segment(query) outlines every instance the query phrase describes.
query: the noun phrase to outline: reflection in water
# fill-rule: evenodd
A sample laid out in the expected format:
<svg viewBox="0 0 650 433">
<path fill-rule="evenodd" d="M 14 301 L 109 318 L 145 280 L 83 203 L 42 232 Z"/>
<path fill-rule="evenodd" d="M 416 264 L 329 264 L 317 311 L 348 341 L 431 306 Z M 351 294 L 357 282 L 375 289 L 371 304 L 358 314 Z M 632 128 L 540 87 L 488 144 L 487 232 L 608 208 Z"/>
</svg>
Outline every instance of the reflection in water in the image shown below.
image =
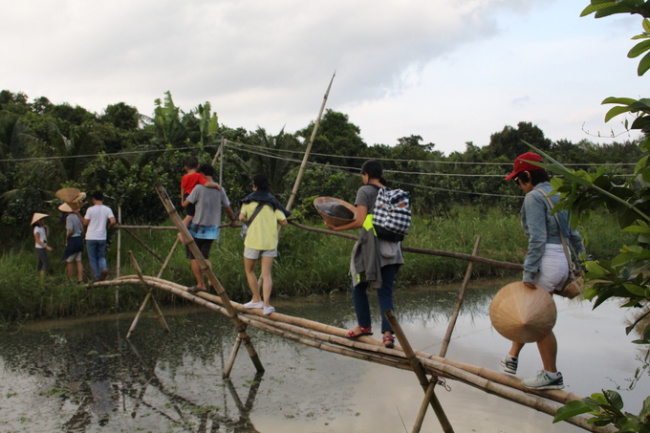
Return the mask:
<svg viewBox="0 0 650 433">
<path fill-rule="evenodd" d="M 53 431 L 78 432 L 243 432 L 330 432 L 403 431 L 403 422 L 409 431 L 423 396 L 413 373 L 342 357 L 313 349 L 249 328 L 256 349 L 267 371 L 263 377 L 257 374 L 245 351 L 241 350 L 229 381 L 220 377 L 236 335 L 229 320 L 216 313 L 193 309 L 165 312 L 171 331 L 165 334 L 155 317 L 143 317 L 130 341 L 124 338 L 133 317 L 120 316 L 89 321 L 38 323 L 14 333 L 0 333 L 0 431 L 48 432 Z M 558 300 L 559 358 L 570 390 L 582 396 L 611 386 L 592 377 L 604 378 L 622 386 L 635 370 L 633 346 L 620 337 L 624 332 L 620 310 L 603 306 L 593 312 L 588 304 Z M 456 431 L 527 432 L 576 432 L 581 430 L 567 424 L 552 424 L 550 417 L 449 380 L 451 393 L 440 388 L 439 397 Z M 457 300 L 456 284 L 445 291 L 428 288 L 397 289 L 395 296 L 398 317 L 414 348 L 436 354 Z M 488 313 L 490 299 L 502 284 L 496 283 L 486 289 L 468 290 L 448 357 L 493 369 L 509 344 L 490 327 Z M 278 298 L 274 304 L 280 312 L 346 328 L 355 322 L 352 302 L 346 294 L 332 297 L 312 297 L 288 302 Z M 531 374 L 538 366 L 538 356 L 533 349 L 522 356 L 522 375 Z M 423 431 L 440 430 L 432 413 L 427 415 Z M 607 341 L 611 353 L 603 358 L 601 341 Z M 635 412 L 635 403 L 626 395 L 626 409 Z M 585 374 L 585 360 L 589 360 L 590 371 Z"/>
</svg>

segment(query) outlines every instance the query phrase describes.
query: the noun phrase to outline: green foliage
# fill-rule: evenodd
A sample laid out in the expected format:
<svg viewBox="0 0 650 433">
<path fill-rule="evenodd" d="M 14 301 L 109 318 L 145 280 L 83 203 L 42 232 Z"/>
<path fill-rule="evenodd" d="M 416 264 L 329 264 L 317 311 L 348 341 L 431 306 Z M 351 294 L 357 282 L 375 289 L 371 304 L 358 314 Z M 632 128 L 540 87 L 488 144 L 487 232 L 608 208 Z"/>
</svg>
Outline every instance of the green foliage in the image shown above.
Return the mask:
<svg viewBox="0 0 650 433">
<path fill-rule="evenodd" d="M 558 410 L 554 418 L 554 422 L 562 421 L 581 414 L 590 414 L 595 416 L 588 421 L 597 426 L 604 426 L 612 423 L 621 432 L 629 432 L 650 433 L 650 397 L 646 398 L 642 408 L 638 415 L 622 411 L 624 404 L 620 395 L 616 391 L 608 390 L 601 393 L 595 393 L 588 397 L 578 401 L 572 401 Z"/>
<path fill-rule="evenodd" d="M 35 267 L 33 240 L 26 240 L 21 247 L 5 252 L 0 261 L 0 320 L 19 320 L 30 318 L 86 315 L 115 309 L 115 287 L 83 287 L 68 281 L 63 264 L 59 260 L 63 245 L 63 227 L 56 221 L 50 221 L 51 245 L 56 249 L 50 256 L 50 271 L 42 284 L 39 280 Z M 495 207 L 487 211 L 469 205 L 450 209 L 448 218 L 432 216 L 414 218 L 411 232 L 405 240 L 407 246 L 471 254 L 477 236 L 482 235 L 481 256 L 503 261 L 520 262 L 528 241 L 521 231 L 518 213 L 505 214 Z M 274 262 L 273 277 L 274 285 L 273 294 L 278 297 L 317 294 L 350 290 L 349 263 L 353 240 L 313 233 L 288 226 L 283 230 L 278 248 L 279 256 Z M 212 247 L 211 260 L 217 277 L 231 298 L 236 301 L 247 301 L 250 295 L 243 267 L 243 247 L 238 229 L 223 228 L 221 240 Z M 462 279 L 467 267 L 466 261 L 439 256 L 405 253 L 405 264 L 400 270 L 396 283 L 398 288 Z M 596 212 L 588 223 L 579 228 L 589 239 L 609 239 L 599 247 L 587 246 L 594 255 L 611 259 L 610 250 L 623 246 L 629 234 L 609 235 L 614 220 Z M 126 252 L 131 251 L 145 275 L 158 275 L 162 262 L 150 254 L 127 233 L 122 232 L 121 275 L 136 274 Z M 135 235 L 163 259 L 167 257 L 176 239 L 176 230 L 131 230 Z M 194 278 L 182 247 L 175 250 L 161 278 L 187 286 L 194 285 Z M 119 287 L 119 310 L 131 310 L 137 308 L 144 295 L 142 287 Z M 477 264 L 474 268 L 474 277 L 507 276 L 512 272 Z M 116 230 L 111 230 L 107 260 L 112 273 L 115 268 L 117 253 Z M 165 306 L 184 302 L 164 292 L 156 293 L 156 300 Z M 315 216 L 303 223 L 323 229 L 322 218 Z M 162 225 L 172 225 L 167 220 Z M 307 208 L 314 208 L 309 202 Z"/>
<path fill-rule="evenodd" d="M 606 175 L 602 168 L 593 174 L 582 170 L 568 170 L 557 161 L 549 158 L 552 164 L 545 167 L 564 176 L 553 180 L 554 188 L 562 194 L 562 208 L 571 210 L 573 222 L 595 208 L 605 208 L 617 219 L 622 231 L 634 235 L 634 241 L 622 247 L 618 255 L 611 260 L 587 261 L 585 278 L 589 286 L 584 295 L 588 299 L 595 299 L 594 308 L 613 297 L 625 299 L 622 308 L 641 307 L 641 312 L 633 323 L 625 328 L 628 334 L 636 330 L 641 337 L 632 343 L 644 346 L 646 353 L 642 366 L 637 369 L 632 386 L 640 379 L 641 373 L 650 367 L 650 321 L 645 320 L 650 314 L 650 167 L 649 162 L 650 153 L 650 99 L 645 98 L 639 99 L 609 97 L 602 102 L 608 104 L 619 104 L 606 113 L 605 121 L 628 112 L 637 116 L 630 126 L 625 120 L 625 126 L 646 134 L 639 146 L 643 153 L 636 164 L 633 177 L 626 180 L 620 180 Z M 650 432 L 650 396 L 646 400 L 638 416 L 623 411 L 623 401 L 619 394 L 613 391 L 603 391 L 581 401 L 570 402 L 558 411 L 554 421 L 561 421 L 580 414 L 588 413 L 594 416 L 588 422 L 601 426 L 612 424 L 621 432 Z M 633 39 L 646 39 L 630 50 L 627 57 L 634 58 L 650 50 L 650 20 L 650 2 L 639 0 L 621 0 L 615 1 L 591 0 L 591 4 L 583 11 L 582 16 L 594 13 L 597 18 L 619 13 L 638 14 L 642 16 L 644 33 Z M 641 77 L 650 67 L 650 52 L 640 60 L 638 72 Z"/>
</svg>

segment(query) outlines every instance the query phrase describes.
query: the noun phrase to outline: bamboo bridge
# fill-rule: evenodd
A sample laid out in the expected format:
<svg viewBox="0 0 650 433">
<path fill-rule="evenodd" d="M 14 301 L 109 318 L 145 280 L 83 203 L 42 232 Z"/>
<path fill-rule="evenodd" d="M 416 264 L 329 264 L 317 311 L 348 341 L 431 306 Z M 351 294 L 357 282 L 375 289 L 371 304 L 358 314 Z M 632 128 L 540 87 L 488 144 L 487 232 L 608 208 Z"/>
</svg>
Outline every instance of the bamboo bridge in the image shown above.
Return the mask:
<svg viewBox="0 0 650 433">
<path fill-rule="evenodd" d="M 223 315 L 230 319 L 238 333 L 229 357 L 222 373 L 224 377 L 229 377 L 239 350 L 243 343 L 257 371 L 264 372 L 262 363 L 246 330 L 248 326 L 324 351 L 400 369 L 414 371 L 424 392 L 423 401 L 412 431 L 419 432 L 428 406 L 433 409 L 445 433 L 454 431 L 435 393 L 435 388 L 441 379 L 455 380 L 483 391 L 554 416 L 558 409 L 570 401 L 581 400 L 580 396 L 559 390 L 533 390 L 524 388 L 519 378 L 489 369 L 452 360 L 445 357 L 447 349 L 472 271 L 473 263 L 478 262 L 510 269 L 522 269 L 520 264 L 496 261 L 478 256 L 480 238 L 478 238 L 472 255 L 403 247 L 404 251 L 447 256 L 467 260 L 469 264 L 439 355 L 435 355 L 412 349 L 406 336 L 392 311 L 385 312 L 400 344 L 393 349 L 385 348 L 380 341 L 368 336 L 362 336 L 355 339 L 347 338 L 347 330 L 302 318 L 275 312 L 265 317 L 259 310 L 244 309 L 242 304 L 231 301 L 215 275 L 192 240 L 188 245 L 217 294 L 201 292 L 195 294 L 188 292 L 188 287 L 159 278 L 179 243 L 173 246 L 157 277 L 143 275 L 132 253 L 128 254 L 136 274 L 118 277 L 112 280 L 94 283 L 99 286 L 142 285 L 146 288 L 146 296 L 127 334 L 127 339 L 136 327 L 139 318 L 147 304 L 151 302 L 163 327 L 169 329 L 162 313 L 155 300 L 154 290 L 163 290 Z M 174 224 L 163 229 L 179 231 L 189 239 L 192 239 L 163 187 L 157 184 L 156 189 Z M 597 432 L 613 432 L 612 427 L 599 427 L 589 423 L 586 414 L 570 418 L 566 421 L 588 431 Z M 357 239 L 353 235 L 302 226 L 293 222 L 298 228 Z M 144 227 L 118 226 L 137 240 L 131 229 Z"/>
</svg>

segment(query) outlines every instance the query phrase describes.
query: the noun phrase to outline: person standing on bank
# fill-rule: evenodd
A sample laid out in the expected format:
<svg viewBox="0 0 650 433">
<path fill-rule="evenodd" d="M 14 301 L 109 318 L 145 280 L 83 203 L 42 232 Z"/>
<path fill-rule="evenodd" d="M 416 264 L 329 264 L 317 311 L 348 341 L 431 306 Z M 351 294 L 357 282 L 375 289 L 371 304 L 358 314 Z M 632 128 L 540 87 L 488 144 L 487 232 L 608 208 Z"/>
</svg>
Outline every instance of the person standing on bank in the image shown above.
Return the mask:
<svg viewBox="0 0 650 433">
<path fill-rule="evenodd" d="M 350 267 L 350 272 L 353 278 L 352 287 L 352 293 L 358 325 L 348 332 L 348 338 L 354 338 L 372 333 L 370 307 L 367 292 L 367 288 L 376 288 L 381 314 L 381 331 L 383 335 L 382 341 L 384 346 L 390 348 L 394 348 L 394 340 L 393 331 L 384 313 L 388 310 L 394 310 L 393 297 L 393 284 L 399 268 L 404 262 L 401 246 L 401 242 L 394 242 L 377 238 L 372 227 L 372 215 L 379 190 L 386 187 L 386 181 L 383 176 L 383 169 L 381 163 L 370 159 L 362 165 L 361 172 L 363 186 L 359 188 L 355 199 L 356 213 L 354 221 L 340 226 L 334 226 L 327 222 L 325 224 L 329 230 L 338 231 L 360 229 L 360 236 L 353 249 Z M 362 274 L 357 272 L 357 267 L 354 262 L 361 257 L 367 263 L 375 263 L 370 266 L 366 265 L 366 271 Z"/>
<path fill-rule="evenodd" d="M 44 223 L 44 219 L 49 215 L 41 213 L 34 213 L 31 223 L 33 230 L 33 234 L 35 242 L 35 246 L 37 257 L 37 271 L 44 277 L 49 265 L 48 251 L 53 251 L 52 247 L 48 245 L 47 240 L 49 232 L 49 228 Z"/>
<path fill-rule="evenodd" d="M 191 204 L 195 204 L 195 213 L 188 226 L 188 230 L 207 263 L 210 267 L 209 255 L 213 241 L 218 239 L 222 207 L 231 219 L 231 225 L 235 223 L 234 213 L 231 207 L 225 189 L 210 188 L 198 183 L 187 198 L 183 201 L 182 206 L 186 208 Z M 186 257 L 190 260 L 192 271 L 197 281 L 197 285 L 187 290 L 191 293 L 197 293 L 206 290 L 200 265 L 186 244 Z M 210 183 L 215 173 L 214 167 L 208 163 L 200 164 L 199 171 Z"/>
<path fill-rule="evenodd" d="M 76 264 L 76 274 L 78 283 L 83 283 L 83 266 L 82 262 L 83 242 L 83 222 L 78 209 L 73 210 L 69 204 L 64 203 L 57 208 L 64 213 L 64 218 L 66 233 L 66 248 L 61 259 L 66 262 L 67 273 L 70 280 L 74 279 L 75 273 L 75 262 Z"/>
<path fill-rule="evenodd" d="M 257 308 L 263 308 L 263 314 L 268 315 L 274 312 L 275 308 L 269 304 L 272 290 L 272 268 L 274 257 L 277 257 L 278 233 L 278 224 L 282 226 L 288 225 L 286 217 L 290 214 L 269 191 L 269 180 L 265 174 L 256 174 L 253 179 L 252 187 L 254 192 L 243 199 L 239 217 L 240 221 L 248 224 L 244 242 L 244 262 L 247 281 L 253 297 L 250 302 L 244 304 L 244 308 L 250 309 Z M 255 269 L 257 260 L 261 262 L 262 298 L 260 294 Z"/>
<path fill-rule="evenodd" d="M 86 241 L 87 253 L 95 282 L 105 280 L 108 274 L 108 270 L 105 256 L 107 240 L 107 230 L 111 227 L 116 224 L 116 220 L 110 207 L 103 205 L 104 196 L 102 191 L 94 191 L 91 196 L 93 205 L 88 208 L 85 215 L 82 220 L 83 224 L 87 226 Z"/>
<path fill-rule="evenodd" d="M 542 157 L 538 153 L 528 152 L 517 157 L 514 163 L 514 170 L 504 180 L 514 179 L 526 195 L 520 212 L 522 228 L 528 237 L 528 250 L 524 262 L 523 282 L 528 288 L 545 290 L 552 294 L 554 291 L 562 289 L 569 275 L 569 266 L 564 251 L 557 221 L 546 198 L 553 189 L 549 181 L 549 176 L 546 171 L 532 162 L 543 162 Z M 556 367 L 557 349 L 557 342 L 553 331 L 537 342 L 544 369 L 539 371 L 536 376 L 521 381 L 525 387 L 535 389 L 564 389 L 563 377 Z M 581 237 L 577 231 L 570 229 L 567 211 L 558 211 L 557 214 L 563 236 L 568 240 L 575 252 L 579 254 L 585 252 Z M 518 359 L 524 343 L 513 342 L 510 351 L 500 362 L 506 373 L 516 374 Z M 559 200 L 559 194 L 548 197 L 555 205 Z"/>
</svg>

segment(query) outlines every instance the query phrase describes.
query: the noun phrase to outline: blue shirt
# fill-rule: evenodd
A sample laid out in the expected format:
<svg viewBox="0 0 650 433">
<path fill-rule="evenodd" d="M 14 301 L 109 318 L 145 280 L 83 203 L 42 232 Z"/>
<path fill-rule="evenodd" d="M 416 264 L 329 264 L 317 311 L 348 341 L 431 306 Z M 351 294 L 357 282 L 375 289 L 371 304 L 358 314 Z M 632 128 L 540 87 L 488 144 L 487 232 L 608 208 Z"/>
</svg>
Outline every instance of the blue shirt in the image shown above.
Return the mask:
<svg viewBox="0 0 650 433">
<path fill-rule="evenodd" d="M 554 189 L 549 182 L 542 182 L 526 195 L 520 213 L 522 227 L 529 240 L 528 245 L 528 252 L 525 258 L 524 265 L 523 282 L 534 282 L 540 267 L 541 259 L 544 253 L 546 244 L 562 244 L 555 214 L 551 214 L 549 203 L 545 197 L 538 189 L 543 190 L 547 195 Z M 577 254 L 585 251 L 580 234 L 569 226 L 568 211 L 561 211 L 557 213 L 565 241 L 572 247 Z M 560 198 L 558 194 L 548 197 L 554 205 Z"/>
</svg>

